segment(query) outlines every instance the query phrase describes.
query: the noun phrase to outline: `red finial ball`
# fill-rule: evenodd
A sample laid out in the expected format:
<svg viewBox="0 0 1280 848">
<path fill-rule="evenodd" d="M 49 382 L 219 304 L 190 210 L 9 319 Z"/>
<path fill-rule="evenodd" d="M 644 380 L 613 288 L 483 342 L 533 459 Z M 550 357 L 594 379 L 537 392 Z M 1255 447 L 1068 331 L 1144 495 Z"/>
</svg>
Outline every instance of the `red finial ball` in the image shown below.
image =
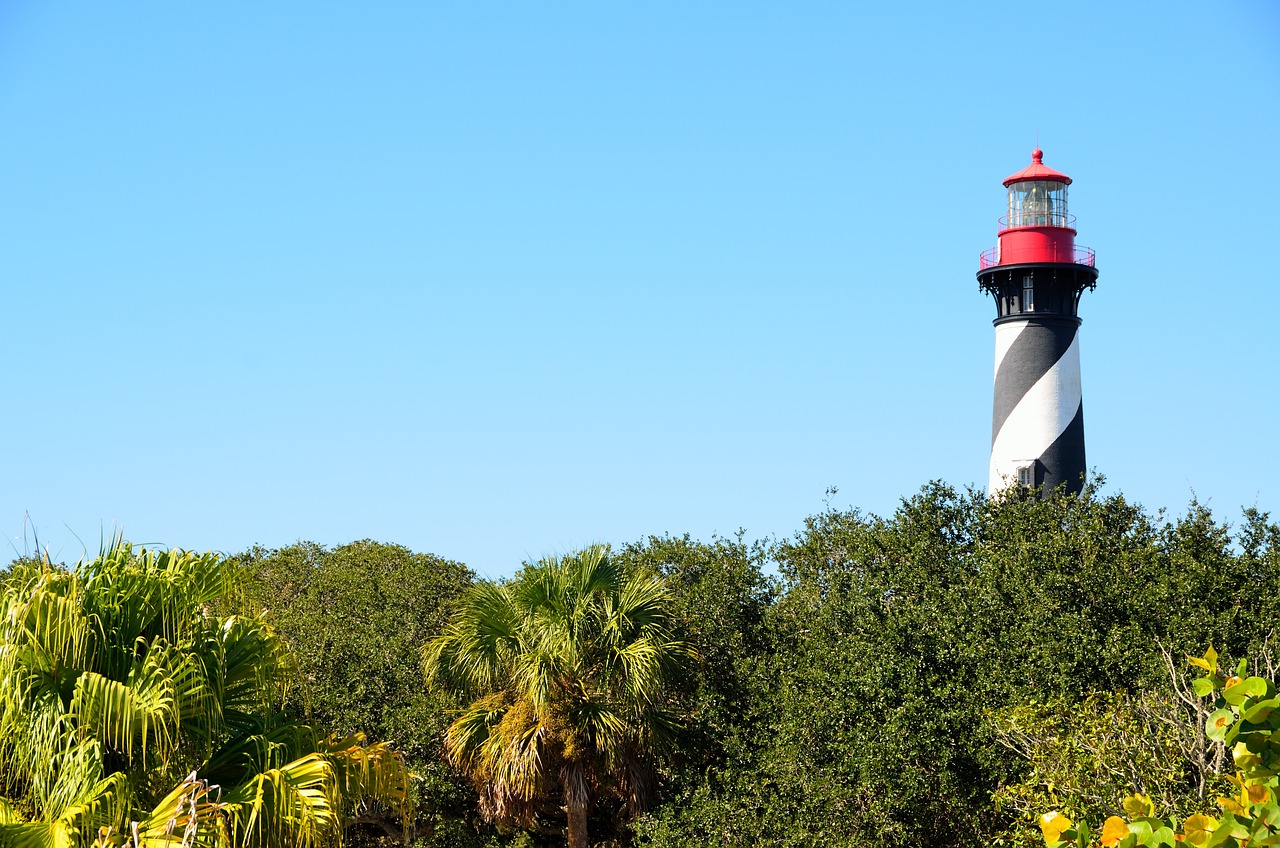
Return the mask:
<svg viewBox="0 0 1280 848">
<path fill-rule="evenodd" d="M 1036 147 L 1038 148 L 1034 149 L 1032 154 L 1033 162 L 1037 164 L 1042 164 L 1043 152 L 1040 148 Z"/>
</svg>

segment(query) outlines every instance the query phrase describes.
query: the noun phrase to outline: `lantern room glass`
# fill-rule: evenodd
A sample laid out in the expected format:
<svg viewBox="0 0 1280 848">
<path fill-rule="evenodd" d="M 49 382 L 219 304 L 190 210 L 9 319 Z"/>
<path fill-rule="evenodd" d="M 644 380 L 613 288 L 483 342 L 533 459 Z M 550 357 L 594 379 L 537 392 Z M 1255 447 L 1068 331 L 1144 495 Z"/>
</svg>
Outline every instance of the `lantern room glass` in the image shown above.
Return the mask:
<svg viewBox="0 0 1280 848">
<path fill-rule="evenodd" d="M 1008 206 L 1007 227 L 1046 226 L 1069 228 L 1072 223 L 1067 211 L 1067 184 L 1061 182 L 1036 180 L 1015 182 L 1008 186 Z"/>
</svg>

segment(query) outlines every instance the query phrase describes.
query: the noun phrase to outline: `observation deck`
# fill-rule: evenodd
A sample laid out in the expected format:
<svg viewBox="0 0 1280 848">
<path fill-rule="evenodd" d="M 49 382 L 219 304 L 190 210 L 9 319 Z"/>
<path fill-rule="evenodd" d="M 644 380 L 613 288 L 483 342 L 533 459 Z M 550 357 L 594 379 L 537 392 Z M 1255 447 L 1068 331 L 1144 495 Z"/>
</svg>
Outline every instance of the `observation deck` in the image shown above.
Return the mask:
<svg viewBox="0 0 1280 848">
<path fill-rule="evenodd" d="M 1046 260 L 1039 260 L 1087 266 L 1092 269 L 1096 267 L 1096 255 L 1094 250 L 1088 247 L 1073 244 L 1070 249 L 1070 255 L 1065 252 L 1059 257 L 1057 250 L 1053 250 L 1053 258 Z M 1014 264 L 1016 263 L 1001 262 L 1000 247 L 996 246 L 984 251 L 980 256 L 980 271 L 995 267 L 1002 264 Z"/>
</svg>

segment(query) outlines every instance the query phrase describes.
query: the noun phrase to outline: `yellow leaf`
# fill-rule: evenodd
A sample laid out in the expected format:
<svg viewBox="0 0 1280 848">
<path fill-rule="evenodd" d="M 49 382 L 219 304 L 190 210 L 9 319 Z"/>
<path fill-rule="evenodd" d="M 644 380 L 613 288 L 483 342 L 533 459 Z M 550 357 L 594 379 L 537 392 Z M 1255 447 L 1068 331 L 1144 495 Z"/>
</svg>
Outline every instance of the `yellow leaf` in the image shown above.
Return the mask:
<svg viewBox="0 0 1280 848">
<path fill-rule="evenodd" d="M 1235 765 L 1241 769 L 1246 769 L 1261 762 L 1261 759 L 1255 754 L 1249 751 L 1244 742 L 1237 742 L 1232 751 L 1232 755 Z"/>
<path fill-rule="evenodd" d="M 1101 843 L 1104 848 L 1110 848 L 1128 835 L 1130 831 L 1126 822 L 1121 818 L 1117 816 L 1111 816 L 1105 821 L 1101 836 Z"/>
<path fill-rule="evenodd" d="M 1136 793 L 1124 799 L 1122 805 L 1124 810 L 1132 817 L 1148 817 L 1154 815 L 1154 805 L 1149 797 L 1140 793 Z"/>
<path fill-rule="evenodd" d="M 1200 814 L 1194 814 L 1186 819 L 1183 826 L 1185 841 L 1194 846 L 1201 846 L 1205 844 L 1218 824 L 1216 820 L 1208 816 Z"/>
<path fill-rule="evenodd" d="M 1212 674 L 1216 672 L 1218 655 L 1216 651 L 1210 645 L 1203 658 L 1192 657 L 1191 655 L 1187 655 L 1187 659 L 1189 664 L 1195 667 L 1200 668 Z"/>
<path fill-rule="evenodd" d="M 1270 793 L 1266 785 L 1260 784 L 1250 784 L 1246 789 L 1248 801 L 1252 804 L 1263 804 L 1268 798 Z"/>
<path fill-rule="evenodd" d="M 1047 843 L 1054 843 L 1060 841 L 1061 834 L 1072 826 L 1073 822 L 1063 814 L 1055 811 L 1040 815 L 1039 824 Z"/>
</svg>

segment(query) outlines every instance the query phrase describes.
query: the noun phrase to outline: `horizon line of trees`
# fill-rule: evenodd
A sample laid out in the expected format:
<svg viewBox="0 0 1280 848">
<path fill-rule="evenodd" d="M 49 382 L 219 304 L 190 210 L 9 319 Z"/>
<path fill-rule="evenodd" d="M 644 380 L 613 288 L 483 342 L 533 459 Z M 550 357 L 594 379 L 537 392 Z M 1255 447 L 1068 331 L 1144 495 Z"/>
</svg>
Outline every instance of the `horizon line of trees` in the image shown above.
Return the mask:
<svg viewBox="0 0 1280 848">
<path fill-rule="evenodd" d="M 281 700 L 282 718 L 342 736 L 361 735 L 399 751 L 413 777 L 405 790 L 410 819 L 393 803 L 363 803 L 349 809 L 338 836 L 355 845 L 485 848 L 571 844 L 685 846 L 730 845 L 1026 846 L 1044 844 L 1037 817 L 1052 808 L 1075 820 L 1102 821 L 1120 797 L 1137 791 L 1183 817 L 1208 812 L 1231 762 L 1202 732 L 1208 702 L 1196 693 L 1180 659 L 1212 645 L 1225 657 L 1275 662 L 1280 590 L 1280 527 L 1258 508 L 1245 508 L 1234 526 L 1194 500 L 1177 518 L 1098 492 L 1097 481 L 1078 496 L 989 500 L 979 491 L 930 482 L 886 517 L 828 507 L 781 540 L 663 535 L 528 564 L 509 579 L 483 581 L 461 563 L 366 539 L 331 548 L 307 542 L 233 555 L 226 589 L 203 603 L 203 616 L 261 622 L 288 647 L 297 682 Z M 554 573 L 594 556 L 599 595 L 553 593 Z M 649 631 L 616 611 L 647 580 L 660 598 Z M 476 741 L 545 740 L 515 772 Z M 618 674 L 619 663 L 640 654 L 657 657 L 638 679 Z M 468 654 L 481 623 L 494 628 L 490 654 Z M 611 736 L 573 723 L 588 713 L 618 731 Z M 608 632 L 613 653 L 584 654 L 572 639 L 597 646 Z M 29 564 L 20 561 L 2 576 L 6 592 Z M 548 610 L 578 610 L 564 620 L 596 624 L 559 625 Z M 549 697 L 559 685 L 579 700 Z M 469 737 L 454 724 L 470 715 Z M 519 664 L 526 647 L 538 663 Z"/>
</svg>

